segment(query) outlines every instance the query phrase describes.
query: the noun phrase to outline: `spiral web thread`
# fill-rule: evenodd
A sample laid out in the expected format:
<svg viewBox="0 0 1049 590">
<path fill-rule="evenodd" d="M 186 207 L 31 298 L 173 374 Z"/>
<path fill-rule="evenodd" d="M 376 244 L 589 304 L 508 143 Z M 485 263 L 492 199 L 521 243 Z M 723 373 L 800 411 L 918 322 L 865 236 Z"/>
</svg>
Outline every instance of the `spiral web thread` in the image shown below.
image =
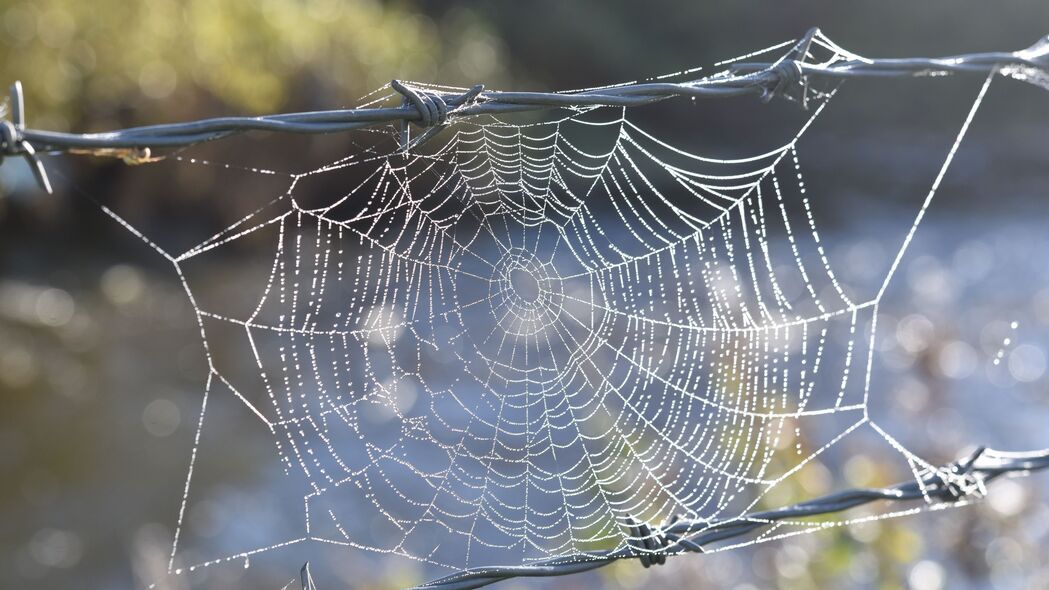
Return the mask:
<svg viewBox="0 0 1049 590">
<path fill-rule="evenodd" d="M 105 211 L 172 262 L 194 307 L 210 368 L 169 566 L 174 575 L 310 541 L 374 550 L 457 570 L 626 547 L 646 551 L 631 522 L 663 523 L 675 516 L 721 522 L 753 510 L 764 494 L 860 427 L 871 427 L 906 457 L 917 481 L 936 468 L 912 454 L 875 424 L 867 412 L 878 304 L 927 209 L 994 75 L 979 92 L 877 295 L 857 302 L 835 277 L 813 215 L 797 142 L 832 99 L 833 92 L 814 97 L 810 117 L 788 142 L 764 154 L 724 160 L 686 152 L 648 132 L 616 108 L 566 109 L 558 119 L 522 124 L 491 116 L 458 122 L 427 150 L 406 154 L 372 146 L 304 174 L 290 174 L 286 193 L 182 255 L 170 254 L 109 209 Z M 234 395 L 269 430 L 286 476 L 302 486 L 304 534 L 251 550 L 175 567 L 208 401 L 220 388 Z M 246 312 L 222 312 L 195 298 L 193 279 L 183 270 L 195 260 L 249 237 L 271 245 L 270 273 L 258 292 L 245 292 Z M 217 326 L 239 332 L 258 379 L 241 379 L 208 344 Z M 803 59 L 814 64 L 857 58 L 818 34 Z M 737 546 L 840 524 L 785 521 Z M 309 183 L 332 178 L 353 179 L 339 194 L 318 205 Z M 396 98 L 376 91 L 361 107 Z M 787 42 L 740 58 L 785 50 Z M 248 172 L 280 177 L 283 173 L 250 168 Z M 186 165 L 216 165 L 182 156 Z M 415 83 L 419 90 L 455 90 Z"/>
</svg>

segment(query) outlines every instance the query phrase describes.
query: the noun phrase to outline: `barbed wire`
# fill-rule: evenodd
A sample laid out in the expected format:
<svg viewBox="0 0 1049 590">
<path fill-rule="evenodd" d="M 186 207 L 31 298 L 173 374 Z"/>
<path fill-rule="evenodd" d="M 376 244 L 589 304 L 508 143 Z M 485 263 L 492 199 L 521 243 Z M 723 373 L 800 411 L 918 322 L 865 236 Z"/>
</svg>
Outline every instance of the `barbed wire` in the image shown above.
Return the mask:
<svg viewBox="0 0 1049 590">
<path fill-rule="evenodd" d="M 928 505 L 952 505 L 983 497 L 987 492 L 987 484 L 1001 476 L 1020 476 L 1049 468 L 1049 449 L 1019 453 L 1002 452 L 981 447 L 960 460 L 928 473 L 921 478 L 882 488 L 862 488 L 846 490 L 782 508 L 752 513 L 723 520 L 691 520 L 676 518 L 660 528 L 627 517 L 625 525 L 630 531 L 630 543 L 618 549 L 552 558 L 518 566 L 500 566 L 469 569 L 417 586 L 412 590 L 469 590 L 512 578 L 562 576 L 596 569 L 624 559 L 638 559 L 645 568 L 665 563 L 666 557 L 690 552 L 702 553 L 708 545 L 744 536 L 790 519 L 803 519 L 840 512 L 878 501 L 901 503 L 923 500 Z"/>
<path fill-rule="evenodd" d="M 786 56 L 773 63 L 733 63 L 721 74 L 683 82 L 644 82 L 564 93 L 485 91 L 481 84 L 459 94 L 416 88 L 394 80 L 390 86 L 403 97 L 401 106 L 360 108 L 278 114 L 255 117 L 221 117 L 181 123 L 141 126 L 99 133 L 68 133 L 33 129 L 26 126 L 22 87 L 17 81 L 11 88 L 12 120 L 0 121 L 0 156 L 20 156 L 26 158 L 43 190 L 52 191 L 38 152 L 60 152 L 120 157 L 130 164 L 154 160 L 151 150 L 183 147 L 253 131 L 264 131 L 305 134 L 326 134 L 400 122 L 402 151 L 417 147 L 458 118 L 562 108 L 612 106 L 627 107 L 645 105 L 675 97 L 724 98 L 756 94 L 767 100 L 781 95 L 807 106 L 809 81 L 817 79 L 841 79 L 859 77 L 911 77 L 958 73 L 985 73 L 1004 67 L 1032 68 L 1049 74 L 1049 35 L 1024 51 L 975 53 L 939 58 L 866 59 L 855 56 L 825 65 L 805 62 L 809 48 L 819 29 L 810 29 Z M 408 136 L 409 122 L 426 130 L 412 141 Z"/>
</svg>

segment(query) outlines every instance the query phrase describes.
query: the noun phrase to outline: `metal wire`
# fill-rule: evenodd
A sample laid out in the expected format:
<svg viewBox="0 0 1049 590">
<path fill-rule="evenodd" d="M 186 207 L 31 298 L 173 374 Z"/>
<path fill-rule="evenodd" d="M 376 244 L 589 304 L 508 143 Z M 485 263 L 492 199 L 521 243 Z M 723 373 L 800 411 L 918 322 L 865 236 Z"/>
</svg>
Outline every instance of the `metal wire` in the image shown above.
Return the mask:
<svg viewBox="0 0 1049 590">
<path fill-rule="evenodd" d="M 1049 35 L 1028 49 L 1014 52 L 975 53 L 943 58 L 866 59 L 858 58 L 821 65 L 804 62 L 808 50 L 819 29 L 810 29 L 787 56 L 774 63 L 738 63 L 729 65 L 727 74 L 682 82 L 648 82 L 567 93 L 485 91 L 479 85 L 460 95 L 418 90 L 394 81 L 391 87 L 405 98 L 400 106 L 289 113 L 255 117 L 221 117 L 181 123 L 135 127 L 107 132 L 80 134 L 31 129 L 25 126 L 21 84 L 12 86 L 12 104 L 16 105 L 13 120 L 0 124 L 0 155 L 22 156 L 31 164 L 41 186 L 50 193 L 49 182 L 36 152 L 66 152 L 118 156 L 132 163 L 150 159 L 150 149 L 182 147 L 258 130 L 306 134 L 333 133 L 398 122 L 402 125 L 402 150 L 412 149 L 458 118 L 550 109 L 601 106 L 639 106 L 677 97 L 722 98 L 756 94 L 767 100 L 775 96 L 789 96 L 800 86 L 799 103 L 806 105 L 808 83 L 812 80 L 863 77 L 913 77 L 949 73 L 985 73 L 1007 66 L 1035 68 L 1049 73 Z M 413 142 L 407 142 L 407 123 L 427 127 L 427 131 Z"/>
<path fill-rule="evenodd" d="M 634 542 L 620 549 L 553 558 L 524 565 L 474 568 L 417 586 L 414 590 L 469 590 L 516 577 L 541 577 L 569 575 L 599 568 L 622 559 L 639 559 L 645 567 L 664 563 L 667 556 L 691 552 L 699 553 L 712 544 L 744 536 L 782 521 L 836 513 L 877 501 L 899 503 L 923 500 L 928 504 L 954 504 L 985 495 L 987 483 L 1004 475 L 1018 476 L 1049 468 L 1049 449 L 1023 453 L 1010 453 L 980 448 L 965 458 L 926 475 L 921 480 L 913 480 L 882 488 L 851 489 L 782 508 L 752 513 L 725 520 L 674 520 L 659 529 L 627 520 Z"/>
</svg>

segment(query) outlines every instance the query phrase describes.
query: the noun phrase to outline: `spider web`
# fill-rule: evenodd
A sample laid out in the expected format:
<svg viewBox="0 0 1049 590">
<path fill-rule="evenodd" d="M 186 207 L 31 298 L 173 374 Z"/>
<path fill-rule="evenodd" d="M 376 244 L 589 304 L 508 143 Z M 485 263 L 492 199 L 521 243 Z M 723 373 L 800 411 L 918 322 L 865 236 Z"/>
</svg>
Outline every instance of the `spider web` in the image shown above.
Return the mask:
<svg viewBox="0 0 1049 590">
<path fill-rule="evenodd" d="M 992 79 L 986 79 L 879 290 L 860 301 L 836 279 L 813 214 L 797 143 L 833 99 L 833 92 L 813 94 L 810 115 L 786 142 L 764 153 L 729 160 L 691 153 L 648 131 L 619 108 L 573 108 L 528 123 L 490 116 L 458 121 L 422 151 L 400 154 L 386 131 L 359 134 L 376 140 L 339 160 L 290 178 L 286 193 L 181 255 L 169 254 L 109 209 L 105 211 L 172 261 L 194 306 L 210 368 L 169 566 L 173 574 L 248 557 L 309 540 L 394 554 L 454 570 L 632 546 L 628 521 L 662 523 L 676 515 L 710 522 L 735 518 L 757 507 L 766 493 L 859 428 L 869 426 L 905 456 L 917 479 L 934 467 L 906 450 L 869 418 L 870 379 L 878 306 Z M 233 395 L 266 428 L 286 478 L 300 484 L 302 534 L 249 550 L 175 567 L 209 400 L 220 393 Z M 249 239 L 269 251 L 266 278 L 228 304 L 198 301 L 190 267 L 199 259 Z M 859 58 L 819 35 L 805 58 L 812 64 Z M 741 545 L 840 523 L 783 522 Z M 242 356 L 226 359 L 212 344 L 221 329 L 236 332 Z M 377 90 L 361 106 L 385 103 L 396 97 Z M 789 42 L 738 58 L 784 53 Z M 716 64 L 707 78 L 726 77 L 729 60 Z M 657 79 L 693 79 L 699 67 Z M 417 88 L 452 92 L 458 89 L 417 84 Z M 249 169 L 252 174 L 280 176 L 271 170 Z M 215 165 L 181 156 L 186 164 Z"/>
</svg>

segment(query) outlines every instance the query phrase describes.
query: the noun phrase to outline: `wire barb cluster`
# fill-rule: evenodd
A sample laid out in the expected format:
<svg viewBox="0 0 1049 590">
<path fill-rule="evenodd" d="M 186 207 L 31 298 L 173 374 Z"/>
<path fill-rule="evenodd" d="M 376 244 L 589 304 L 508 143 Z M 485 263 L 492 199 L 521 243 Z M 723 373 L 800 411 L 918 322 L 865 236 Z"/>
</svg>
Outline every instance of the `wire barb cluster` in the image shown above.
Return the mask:
<svg viewBox="0 0 1049 590">
<path fill-rule="evenodd" d="M 409 136 L 408 119 L 402 120 L 401 125 L 401 151 L 405 153 L 429 140 L 448 124 L 448 117 L 464 107 L 474 102 L 484 89 L 484 85 L 476 85 L 461 95 L 447 99 L 439 93 L 420 91 L 397 80 L 393 80 L 390 87 L 403 96 L 402 107 L 413 107 L 417 111 L 419 118 L 416 123 L 425 129 L 424 133 L 412 141 Z"/>
<path fill-rule="evenodd" d="M 28 164 L 41 188 L 48 193 L 52 192 L 51 185 L 45 169 L 36 154 L 36 150 L 31 142 L 27 140 L 25 130 L 25 109 L 21 82 L 17 81 L 12 84 L 10 97 L 12 114 L 11 120 L 0 120 L 0 166 L 5 156 L 22 156 Z"/>
<path fill-rule="evenodd" d="M 13 121 L 3 124 L 0 151 L 6 155 L 22 155 L 28 160 L 41 187 L 50 193 L 50 184 L 36 154 L 41 151 L 124 156 L 125 151 L 182 147 L 256 130 L 311 134 L 332 133 L 392 123 L 401 123 L 401 152 L 410 151 L 434 136 L 454 118 L 548 109 L 602 106 L 638 106 L 681 96 L 700 98 L 722 98 L 755 94 L 766 100 L 782 95 L 806 106 L 810 82 L 815 79 L 840 79 L 858 77 L 914 77 L 942 73 L 987 73 L 1006 66 L 1032 68 L 1049 73 L 1049 37 L 1022 51 L 967 54 L 945 58 L 855 59 L 839 61 L 824 66 L 805 62 L 807 51 L 819 29 L 810 29 L 784 58 L 774 63 L 739 63 L 729 66 L 726 76 L 707 77 L 683 82 L 646 82 L 566 93 L 485 91 L 480 84 L 459 95 L 419 90 L 395 80 L 390 86 L 404 98 L 400 106 L 288 113 L 256 117 L 221 117 L 190 122 L 130 128 L 101 133 L 75 134 L 24 128 L 21 85 L 17 83 L 12 87 L 12 102 L 16 104 Z M 426 130 L 409 142 L 408 123 L 415 123 Z"/>
<path fill-rule="evenodd" d="M 654 565 L 663 565 L 666 561 L 666 550 L 671 541 L 657 528 L 653 530 L 647 523 L 637 521 L 631 517 L 627 517 L 627 523 L 630 533 L 629 544 L 639 551 L 639 560 L 646 569 Z"/>
<path fill-rule="evenodd" d="M 800 87 L 800 96 L 796 99 L 804 110 L 808 110 L 808 86 L 804 71 L 801 64 L 808 53 L 818 29 L 812 27 L 802 38 L 783 58 L 779 63 L 773 65 L 771 71 L 775 73 L 774 82 L 770 79 L 770 85 L 764 89 L 761 99 L 767 102 L 778 96 L 794 100 L 790 93 L 796 88 Z"/>
<path fill-rule="evenodd" d="M 318 590 L 312 576 L 308 560 L 302 567 L 300 571 L 300 576 L 301 590 Z"/>
</svg>

